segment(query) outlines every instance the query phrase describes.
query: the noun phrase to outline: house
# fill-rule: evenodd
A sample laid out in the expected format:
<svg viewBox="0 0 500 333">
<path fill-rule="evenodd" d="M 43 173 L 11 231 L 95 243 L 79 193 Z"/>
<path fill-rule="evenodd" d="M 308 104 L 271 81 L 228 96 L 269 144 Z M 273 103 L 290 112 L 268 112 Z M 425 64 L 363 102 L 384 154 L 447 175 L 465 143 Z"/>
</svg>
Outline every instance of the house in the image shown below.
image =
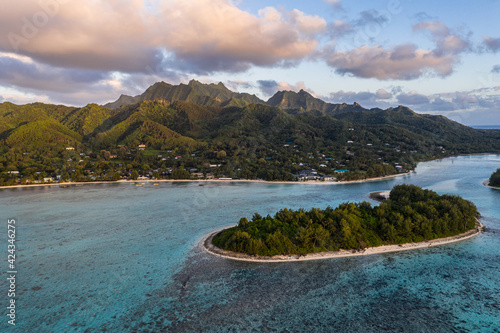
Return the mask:
<svg viewBox="0 0 500 333">
<path fill-rule="evenodd" d="M 339 169 L 334 171 L 336 173 L 344 173 L 350 171 L 347 169 Z"/>
<path fill-rule="evenodd" d="M 114 154 L 109 156 L 111 157 L 109 158 L 113 159 L 119 157 L 117 155 Z"/>
<path fill-rule="evenodd" d="M 44 180 L 43 181 L 47 183 L 52 182 L 54 181 L 53 177 L 46 177 L 42 179 Z"/>
<path fill-rule="evenodd" d="M 147 147 L 146 146 L 145 144 L 142 144 L 138 145 L 138 147 L 139 150 L 143 150 Z"/>
<path fill-rule="evenodd" d="M 324 181 L 336 181 L 337 179 L 338 178 L 328 175 L 326 175 L 321 178 Z"/>
<path fill-rule="evenodd" d="M 6 173 L 11 174 L 19 174 L 19 171 L 9 171 Z"/>
<path fill-rule="evenodd" d="M 65 149 L 69 151 L 73 151 L 76 149 L 73 147 L 66 147 Z"/>
<path fill-rule="evenodd" d="M 192 173 L 191 176 L 193 178 L 200 178 L 198 179 L 204 178 L 204 174 L 200 172 L 198 173 L 194 172 L 196 173 Z"/>
<path fill-rule="evenodd" d="M 301 179 L 302 180 L 316 180 L 320 179 L 320 177 L 314 169 L 310 169 L 312 170 L 304 170 L 300 171 L 297 178 Z"/>
</svg>

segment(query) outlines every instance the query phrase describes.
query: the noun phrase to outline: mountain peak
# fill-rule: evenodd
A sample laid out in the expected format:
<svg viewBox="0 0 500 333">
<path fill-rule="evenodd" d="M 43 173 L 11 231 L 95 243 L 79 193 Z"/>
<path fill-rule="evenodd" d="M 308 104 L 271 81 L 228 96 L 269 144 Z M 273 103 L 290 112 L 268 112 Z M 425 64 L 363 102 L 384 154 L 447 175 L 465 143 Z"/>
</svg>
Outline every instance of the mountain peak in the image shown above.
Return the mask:
<svg viewBox="0 0 500 333">
<path fill-rule="evenodd" d="M 187 84 L 171 85 L 163 81 L 155 83 L 146 89 L 144 93 L 134 97 L 123 95 L 116 101 L 105 105 L 107 107 L 114 109 L 118 108 L 123 105 L 134 104 L 141 101 L 148 100 L 155 100 L 159 99 L 170 102 L 178 101 L 185 101 L 202 106 L 219 106 L 223 107 L 229 105 L 237 105 L 244 106 L 253 103 L 265 103 L 254 95 L 243 93 L 237 93 L 230 90 L 221 82 L 216 83 L 205 84 L 193 79 Z"/>
</svg>

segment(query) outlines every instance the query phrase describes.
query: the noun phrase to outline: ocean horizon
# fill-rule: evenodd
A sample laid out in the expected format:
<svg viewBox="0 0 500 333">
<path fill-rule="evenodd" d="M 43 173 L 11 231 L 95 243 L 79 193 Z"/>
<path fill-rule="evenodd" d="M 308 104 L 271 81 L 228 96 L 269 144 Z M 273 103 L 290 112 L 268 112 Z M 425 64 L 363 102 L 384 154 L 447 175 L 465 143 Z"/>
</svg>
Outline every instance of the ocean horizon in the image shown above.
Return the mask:
<svg viewBox="0 0 500 333">
<path fill-rule="evenodd" d="M 500 125 L 476 125 L 472 126 L 469 126 L 475 129 L 500 129 Z"/>
</svg>

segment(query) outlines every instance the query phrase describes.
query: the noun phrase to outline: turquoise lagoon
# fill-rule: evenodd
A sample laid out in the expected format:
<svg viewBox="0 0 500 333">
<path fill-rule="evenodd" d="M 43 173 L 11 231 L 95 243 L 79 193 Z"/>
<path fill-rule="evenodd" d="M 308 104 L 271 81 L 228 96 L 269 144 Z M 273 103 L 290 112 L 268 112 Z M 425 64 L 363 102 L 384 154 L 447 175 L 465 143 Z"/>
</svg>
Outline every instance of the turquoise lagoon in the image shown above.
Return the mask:
<svg viewBox="0 0 500 333">
<path fill-rule="evenodd" d="M 4 282 L 1 300 L 4 310 L 0 326 L 1 332 L 342 332 L 500 332 L 500 191 L 484 187 L 481 183 L 500 166 L 500 155 L 476 155 L 459 157 L 420 163 L 414 174 L 376 182 L 328 185 L 231 183 L 165 182 L 157 186 L 147 183 L 140 187 L 128 184 L 106 184 L 0 190 L 0 216 L 4 221 L 4 276 L 7 276 L 7 219 L 16 218 L 17 232 L 16 327 L 7 324 L 8 286 Z M 369 200 L 368 192 L 390 189 L 400 183 L 414 184 L 443 193 L 457 194 L 474 202 L 483 216 L 482 220 L 488 231 L 469 240 L 433 248 L 368 256 L 285 263 L 249 263 L 216 257 L 203 251 L 199 243 L 208 232 L 235 224 L 242 216 L 251 217 L 255 211 L 263 215 L 272 214 L 282 208 L 334 207 L 343 202 Z"/>
</svg>

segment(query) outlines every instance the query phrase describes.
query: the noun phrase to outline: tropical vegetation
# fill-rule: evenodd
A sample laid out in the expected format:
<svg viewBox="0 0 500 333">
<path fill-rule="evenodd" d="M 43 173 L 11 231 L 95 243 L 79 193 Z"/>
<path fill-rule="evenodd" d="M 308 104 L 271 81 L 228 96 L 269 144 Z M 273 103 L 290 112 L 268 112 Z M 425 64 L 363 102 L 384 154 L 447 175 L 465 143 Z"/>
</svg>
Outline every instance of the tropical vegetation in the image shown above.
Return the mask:
<svg viewBox="0 0 500 333">
<path fill-rule="evenodd" d="M 489 181 L 489 185 L 495 187 L 500 187 L 500 168 L 499 168 L 490 176 Z"/>
<path fill-rule="evenodd" d="M 250 222 L 247 218 L 241 218 L 237 226 L 222 231 L 213 237 L 212 243 L 221 249 L 253 255 L 267 256 L 297 254 L 301 255 L 324 251 L 336 251 L 340 249 L 356 250 L 384 245 L 417 242 L 456 235 L 474 228 L 479 214 L 474 204 L 458 196 L 450 195 L 440 195 L 430 190 L 426 190 L 414 185 L 398 185 L 391 190 L 389 199 L 374 207 L 369 202 L 353 203 L 344 203 L 334 209 L 330 207 L 323 209 L 313 208 L 309 211 L 286 209 L 282 209 L 273 216 L 262 217 L 256 212 Z"/>
<path fill-rule="evenodd" d="M 183 179 L 218 178 L 280 180 L 352 180 L 396 174 L 412 170 L 419 161 L 469 153 L 500 152 L 500 131 L 471 129 L 441 116 L 418 114 L 403 106 L 386 109 L 366 109 L 357 104 L 331 104 L 314 97 L 303 90 L 299 92 L 281 91 L 265 102 L 250 94 L 232 92 L 222 84 L 205 84 L 192 81 L 188 84 L 172 85 L 162 82 L 156 83 L 139 96 L 122 96 L 116 101 L 103 106 L 92 104 L 80 108 L 39 103 L 16 105 L 8 102 L 0 103 L 0 185 L 28 184 L 39 182 L 109 180 L 147 178 Z"/>
</svg>

